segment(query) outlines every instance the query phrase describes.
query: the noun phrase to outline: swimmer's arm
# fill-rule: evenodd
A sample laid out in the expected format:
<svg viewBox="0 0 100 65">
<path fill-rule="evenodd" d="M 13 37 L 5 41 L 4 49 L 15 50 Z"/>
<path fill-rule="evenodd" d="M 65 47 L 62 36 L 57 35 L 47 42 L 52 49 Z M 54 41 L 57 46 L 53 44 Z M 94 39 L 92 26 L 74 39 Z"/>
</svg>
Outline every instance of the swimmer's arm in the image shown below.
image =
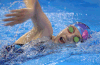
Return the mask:
<svg viewBox="0 0 100 65">
<path fill-rule="evenodd" d="M 30 18 L 31 18 L 31 19 L 33 22 L 35 27 L 42 28 L 40 29 L 49 28 L 47 27 L 52 28 L 52 27 L 50 22 L 42 10 L 40 5 L 38 1 L 39 0 L 24 0 L 25 3 L 27 8 L 20 9 L 16 10 L 11 10 L 12 13 L 10 14 L 6 14 L 6 17 L 11 17 L 3 20 L 4 21 L 12 21 L 4 25 L 7 26 L 12 26 L 16 24 L 19 24 L 24 22 Z M 14 16 L 12 17 L 10 16 Z"/>
<path fill-rule="evenodd" d="M 27 8 L 32 8 L 33 9 L 34 7 L 35 12 L 34 10 L 35 14 L 35 15 L 31 17 L 31 19 L 34 25 L 34 27 L 40 29 L 45 30 L 43 34 L 43 36 L 51 36 L 53 34 L 53 30 L 51 24 L 49 20 L 42 10 L 40 5 L 38 1 L 39 0 L 24 0 L 24 1 L 26 5 Z M 25 2 L 25 1 L 26 1 L 27 2 Z M 36 5 L 33 5 L 34 4 Z"/>
<path fill-rule="evenodd" d="M 18 44 L 24 44 L 31 41 L 32 40 L 36 40 L 32 37 L 38 38 L 34 36 L 34 34 L 36 30 L 37 30 L 37 31 L 35 35 L 37 35 L 38 34 L 39 35 L 38 33 L 42 31 L 41 37 L 37 37 L 40 38 L 44 36 L 47 36 L 52 37 L 53 31 L 51 24 L 49 20 L 42 10 L 40 5 L 38 1 L 37 2 L 35 8 L 35 16 L 31 17 L 31 19 L 34 24 L 34 26 L 32 30 L 26 33 L 18 39 L 15 43 Z M 27 5 L 28 7 L 28 4 Z M 35 29 L 35 30 L 34 31 L 34 29 Z M 28 36 L 28 37 L 27 38 L 27 36 Z M 25 41 L 24 42 L 24 40 L 25 40 Z"/>
<path fill-rule="evenodd" d="M 32 20 L 35 27 L 40 27 L 38 28 L 44 29 L 46 26 L 47 28 L 50 27 L 52 28 L 51 24 L 49 20 L 42 10 L 40 5 L 38 1 L 39 0 L 24 0 L 24 4 L 25 3 L 27 8 L 31 8 L 33 10 L 34 14 L 34 16 L 31 16 L 31 20 Z M 48 27 L 48 25 L 49 25 L 49 26 Z"/>
<path fill-rule="evenodd" d="M 38 1 L 39 0 L 24 0 L 25 3 L 27 8 L 20 9 L 16 10 L 11 10 L 12 14 L 6 14 L 6 17 L 9 17 L 14 16 L 11 18 L 5 19 L 2 21 L 12 21 L 4 25 L 7 26 L 12 26 L 16 24 L 19 24 L 24 22 L 30 18 L 31 18 L 33 22 L 35 27 L 42 28 L 40 29 L 48 28 L 48 27 L 52 29 L 51 23 L 50 22 L 42 10 L 40 5 Z"/>
<path fill-rule="evenodd" d="M 33 29 L 30 31 L 26 33 L 18 39 L 15 43 L 18 44 L 24 44 L 31 41 L 31 40 L 35 40 L 33 38 L 36 32 L 37 35 L 39 31 L 40 32 L 43 31 L 43 34 L 42 32 L 41 37 L 46 36 L 47 36 L 51 37 L 53 33 L 53 30 L 51 24 L 49 20 L 42 10 L 40 5 L 38 1 L 39 0 L 26 0 L 34 3 L 32 4 L 32 3 L 25 3 L 27 8 L 23 9 L 15 10 L 10 11 L 15 13 L 11 14 L 7 14 L 6 16 L 14 16 L 14 17 L 6 19 L 3 20 L 8 21 L 13 21 L 11 22 L 6 24 L 6 26 L 10 26 L 8 25 L 12 26 L 16 24 L 22 23 L 23 22 L 30 18 L 31 18 L 32 22 L 33 20 L 34 25 Z M 37 31 L 37 32 L 34 31 L 38 30 Z M 33 5 L 34 4 L 35 2 L 35 5 Z"/>
<path fill-rule="evenodd" d="M 53 34 L 53 30 L 51 24 L 49 20 L 42 10 L 40 5 L 38 1 L 39 0 L 24 0 L 25 3 L 27 8 L 30 8 L 34 10 L 33 13 L 34 11 L 34 16 L 31 17 L 31 19 L 34 25 L 34 27 L 39 29 L 40 31 L 40 29 L 44 30 L 46 31 L 44 31 L 42 36 L 51 36 Z"/>
</svg>

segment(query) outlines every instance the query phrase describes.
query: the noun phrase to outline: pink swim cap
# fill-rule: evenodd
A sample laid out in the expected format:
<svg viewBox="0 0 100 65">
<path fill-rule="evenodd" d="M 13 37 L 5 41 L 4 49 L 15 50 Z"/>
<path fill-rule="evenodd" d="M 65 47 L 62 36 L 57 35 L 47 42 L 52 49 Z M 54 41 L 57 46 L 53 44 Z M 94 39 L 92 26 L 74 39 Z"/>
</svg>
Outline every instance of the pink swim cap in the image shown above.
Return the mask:
<svg viewBox="0 0 100 65">
<path fill-rule="evenodd" d="M 88 36 L 89 35 L 87 30 L 85 30 L 82 35 L 82 38 L 86 40 L 87 40 Z"/>
<path fill-rule="evenodd" d="M 90 28 L 85 24 L 80 22 L 76 22 L 74 25 L 79 31 L 83 39 L 83 41 L 89 39 L 87 38 L 91 38 L 90 33 L 89 35 L 89 30 Z"/>
</svg>

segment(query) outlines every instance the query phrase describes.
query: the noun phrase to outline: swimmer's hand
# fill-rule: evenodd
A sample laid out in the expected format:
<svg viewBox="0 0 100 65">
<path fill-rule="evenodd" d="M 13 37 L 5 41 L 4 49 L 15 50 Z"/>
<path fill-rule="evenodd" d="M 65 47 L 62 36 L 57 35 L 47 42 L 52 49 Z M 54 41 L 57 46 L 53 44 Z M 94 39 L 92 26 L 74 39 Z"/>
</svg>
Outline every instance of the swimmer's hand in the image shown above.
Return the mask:
<svg viewBox="0 0 100 65">
<path fill-rule="evenodd" d="M 12 14 L 8 14 L 4 15 L 7 17 L 14 16 L 11 18 L 5 19 L 2 21 L 12 21 L 9 23 L 5 24 L 5 26 L 12 26 L 16 24 L 19 24 L 24 22 L 30 18 L 34 16 L 34 10 L 30 8 L 22 8 L 24 9 L 12 10 L 11 9 Z"/>
</svg>

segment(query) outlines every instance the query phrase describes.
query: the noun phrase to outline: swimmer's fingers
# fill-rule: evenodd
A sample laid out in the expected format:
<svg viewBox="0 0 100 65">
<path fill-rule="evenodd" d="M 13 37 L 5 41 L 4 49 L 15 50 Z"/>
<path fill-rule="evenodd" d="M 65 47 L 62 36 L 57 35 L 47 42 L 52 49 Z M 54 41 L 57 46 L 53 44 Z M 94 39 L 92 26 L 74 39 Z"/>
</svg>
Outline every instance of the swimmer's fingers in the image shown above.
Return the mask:
<svg viewBox="0 0 100 65">
<path fill-rule="evenodd" d="M 26 10 L 24 7 L 24 9 L 12 10 L 11 9 L 12 14 L 8 14 L 4 15 L 7 17 L 12 16 L 23 16 L 24 14 L 25 9 Z"/>
<path fill-rule="evenodd" d="M 16 24 L 22 23 L 24 21 L 16 21 L 12 22 L 5 24 L 5 26 L 12 26 Z"/>
<path fill-rule="evenodd" d="M 2 21 L 11 21 L 22 20 L 23 19 L 22 15 L 21 17 L 16 17 L 5 19 Z"/>
<path fill-rule="evenodd" d="M 12 10 L 10 11 L 15 13 L 11 14 L 7 14 L 6 16 L 27 16 L 29 18 L 33 16 L 34 16 L 35 12 L 34 9 L 30 8 L 24 8 L 22 9 L 16 10 Z"/>
<path fill-rule="evenodd" d="M 12 22 L 5 24 L 5 26 L 12 26 L 16 24 L 15 22 Z"/>
<path fill-rule="evenodd" d="M 13 16 L 21 16 L 21 14 L 15 13 L 11 14 L 7 14 L 5 15 L 6 17 Z"/>
<path fill-rule="evenodd" d="M 29 12 L 27 11 L 33 9 L 31 8 L 25 8 L 21 9 L 13 10 L 9 11 L 13 13 L 14 12 L 22 13 L 23 12 Z"/>
<path fill-rule="evenodd" d="M 2 20 L 4 21 L 12 21 L 16 19 L 14 18 L 9 18 L 7 19 Z"/>
<path fill-rule="evenodd" d="M 16 10 L 12 10 L 9 12 L 19 12 L 19 13 L 23 11 L 22 9 L 18 9 Z"/>
<path fill-rule="evenodd" d="M 10 16 L 15 16 L 11 18 L 4 19 L 3 21 L 14 21 L 6 24 L 5 26 L 11 25 L 10 26 L 16 25 L 15 24 L 18 24 L 23 22 L 34 16 L 34 11 L 32 9 L 20 9 L 20 12 L 22 12 L 22 13 L 19 13 L 19 10 L 12 10 L 12 12 L 16 12 L 11 14 L 8 14 L 5 16 L 10 17 Z M 23 12 L 22 11 L 23 11 Z"/>
</svg>

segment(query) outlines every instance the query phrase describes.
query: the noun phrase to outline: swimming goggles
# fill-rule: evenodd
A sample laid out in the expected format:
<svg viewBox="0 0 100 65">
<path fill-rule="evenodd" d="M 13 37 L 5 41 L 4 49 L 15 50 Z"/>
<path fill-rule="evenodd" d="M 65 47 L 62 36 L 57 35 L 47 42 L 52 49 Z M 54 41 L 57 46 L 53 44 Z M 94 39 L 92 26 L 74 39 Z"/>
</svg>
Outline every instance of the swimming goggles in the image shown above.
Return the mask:
<svg viewBox="0 0 100 65">
<path fill-rule="evenodd" d="M 74 42 L 76 43 L 80 41 L 80 38 L 78 36 L 74 36 L 73 39 Z M 69 34 L 70 33 L 74 33 L 74 29 L 71 25 L 68 29 Z M 63 36 L 62 38 L 61 36 L 59 40 L 61 43 L 65 43 Z"/>
<path fill-rule="evenodd" d="M 80 41 L 80 38 L 78 36 L 74 36 L 73 39 L 74 42 L 76 43 Z M 68 29 L 69 34 L 70 33 L 74 33 L 74 29 L 71 25 Z"/>
<path fill-rule="evenodd" d="M 81 38 L 77 36 L 73 37 L 73 41 L 77 43 L 78 42 L 80 41 L 83 42 L 88 39 L 91 38 L 90 32 L 91 32 L 89 27 L 85 24 L 81 22 L 75 22 L 77 23 L 73 24 L 79 31 L 82 37 L 83 38 Z M 70 34 L 71 33 L 74 33 L 75 31 L 73 26 L 69 26 L 68 30 Z M 64 39 L 65 38 L 61 37 L 60 40 L 60 42 L 64 42 L 63 38 Z"/>
</svg>

